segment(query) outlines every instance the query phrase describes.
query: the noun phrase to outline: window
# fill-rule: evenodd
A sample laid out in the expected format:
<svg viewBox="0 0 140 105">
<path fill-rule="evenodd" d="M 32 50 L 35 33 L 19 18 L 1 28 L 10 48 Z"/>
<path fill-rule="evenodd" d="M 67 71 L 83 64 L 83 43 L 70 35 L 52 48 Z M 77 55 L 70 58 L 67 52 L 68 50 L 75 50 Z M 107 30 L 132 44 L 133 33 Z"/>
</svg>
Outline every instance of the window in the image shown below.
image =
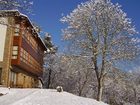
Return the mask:
<svg viewBox="0 0 140 105">
<path fill-rule="evenodd" d="M 35 58 L 32 57 L 27 51 L 22 48 L 21 47 L 20 60 L 25 63 L 31 67 L 35 69 L 41 69 L 41 65 L 37 60 L 36 62 Z"/>
<path fill-rule="evenodd" d="M 2 77 L 1 79 L 2 73 L 2 68 L 0 68 L 0 86 L 2 83 L 1 84 L 2 80 L 1 82 Z"/>
<path fill-rule="evenodd" d="M 18 55 L 18 46 L 13 46 L 12 53 L 12 59 L 17 59 Z"/>
<path fill-rule="evenodd" d="M 31 32 L 27 30 L 25 32 L 24 30 L 20 33 L 22 33 L 22 36 L 31 47 L 36 51 L 38 47 L 38 45 L 36 41 Z"/>
<path fill-rule="evenodd" d="M 18 74 L 10 70 L 10 86 L 13 87 L 16 85 L 17 75 Z"/>
<path fill-rule="evenodd" d="M 21 33 L 22 33 L 22 36 L 25 36 L 25 29 L 23 29 Z"/>
<path fill-rule="evenodd" d="M 20 28 L 20 24 L 16 24 L 15 26 L 15 30 L 14 33 L 15 31 L 14 36 L 19 36 Z"/>
</svg>

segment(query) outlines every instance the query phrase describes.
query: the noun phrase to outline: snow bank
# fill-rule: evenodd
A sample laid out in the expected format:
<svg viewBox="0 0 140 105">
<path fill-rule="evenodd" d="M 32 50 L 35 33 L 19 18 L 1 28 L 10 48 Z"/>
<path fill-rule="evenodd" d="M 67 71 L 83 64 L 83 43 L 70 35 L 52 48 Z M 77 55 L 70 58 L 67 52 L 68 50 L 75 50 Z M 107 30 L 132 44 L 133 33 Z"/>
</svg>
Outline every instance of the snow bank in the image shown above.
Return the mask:
<svg viewBox="0 0 140 105">
<path fill-rule="evenodd" d="M 10 90 L 8 89 L 0 88 L 0 92 L 4 92 L 8 94 L 1 96 L 0 97 L 0 105 L 108 105 L 102 102 L 99 102 L 95 100 L 87 98 L 85 98 L 77 96 L 74 95 L 66 92 L 60 92 L 60 93 L 55 90 L 43 89 L 10 89 Z"/>
</svg>

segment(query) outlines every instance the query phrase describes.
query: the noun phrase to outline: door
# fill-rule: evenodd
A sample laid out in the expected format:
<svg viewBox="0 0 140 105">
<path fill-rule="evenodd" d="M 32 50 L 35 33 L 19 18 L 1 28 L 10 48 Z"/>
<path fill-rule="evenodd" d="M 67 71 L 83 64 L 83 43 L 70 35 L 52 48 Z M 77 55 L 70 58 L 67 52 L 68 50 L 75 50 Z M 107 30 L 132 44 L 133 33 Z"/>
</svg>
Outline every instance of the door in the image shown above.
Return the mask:
<svg viewBox="0 0 140 105">
<path fill-rule="evenodd" d="M 0 85 L 2 85 L 2 68 L 0 68 Z"/>
<path fill-rule="evenodd" d="M 17 74 L 18 73 L 16 73 L 12 71 L 10 71 L 10 87 L 16 87 Z"/>
</svg>

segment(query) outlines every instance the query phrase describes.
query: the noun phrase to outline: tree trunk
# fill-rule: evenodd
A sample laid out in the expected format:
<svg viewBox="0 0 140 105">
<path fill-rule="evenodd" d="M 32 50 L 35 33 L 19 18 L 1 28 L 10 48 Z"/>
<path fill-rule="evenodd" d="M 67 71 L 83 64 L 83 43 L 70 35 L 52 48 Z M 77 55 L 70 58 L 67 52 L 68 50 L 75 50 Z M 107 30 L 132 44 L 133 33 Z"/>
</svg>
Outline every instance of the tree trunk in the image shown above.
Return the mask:
<svg viewBox="0 0 140 105">
<path fill-rule="evenodd" d="M 99 78 L 98 81 L 98 87 L 97 100 L 100 101 L 101 101 L 102 97 L 103 87 L 103 83 L 102 79 Z"/>
<path fill-rule="evenodd" d="M 97 93 L 97 100 L 100 101 L 101 101 L 102 93 L 103 87 L 102 83 L 103 85 L 102 79 L 100 78 L 97 64 L 97 60 L 96 56 L 91 58 L 93 59 L 92 60 L 94 64 L 95 70 L 94 68 L 96 76 L 98 84 L 97 87 L 98 88 Z"/>
<path fill-rule="evenodd" d="M 46 88 L 49 89 L 50 87 L 51 82 L 51 78 L 52 70 L 50 68 L 49 71 L 48 79 L 47 83 L 48 81 L 47 86 Z"/>
<path fill-rule="evenodd" d="M 135 100 L 135 105 L 137 105 L 137 93 L 135 87 L 133 87 L 134 94 Z"/>
<path fill-rule="evenodd" d="M 101 101 L 103 89 L 104 80 L 105 72 L 105 67 L 106 57 L 107 43 L 107 31 L 105 28 L 104 33 L 104 45 L 102 51 L 102 60 L 101 71 L 100 75 L 98 79 L 98 89 L 97 100 L 100 101 Z"/>
</svg>

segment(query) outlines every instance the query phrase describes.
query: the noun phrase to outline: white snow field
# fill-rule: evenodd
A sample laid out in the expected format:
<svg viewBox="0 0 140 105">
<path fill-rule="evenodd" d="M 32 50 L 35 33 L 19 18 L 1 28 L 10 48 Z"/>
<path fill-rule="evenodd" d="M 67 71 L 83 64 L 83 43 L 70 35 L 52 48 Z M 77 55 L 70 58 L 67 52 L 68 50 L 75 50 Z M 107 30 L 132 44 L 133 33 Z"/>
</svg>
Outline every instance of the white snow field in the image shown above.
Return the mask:
<svg viewBox="0 0 140 105">
<path fill-rule="evenodd" d="M 17 88 L 13 89 L 10 89 L 10 90 L 7 88 L 0 88 L 0 94 L 4 94 L 5 95 L 0 95 L 0 105 L 108 105 L 102 102 L 99 102 L 93 99 L 85 98 L 81 97 L 65 92 L 60 92 L 60 93 L 55 90 L 47 89 L 15 89 Z"/>
</svg>

